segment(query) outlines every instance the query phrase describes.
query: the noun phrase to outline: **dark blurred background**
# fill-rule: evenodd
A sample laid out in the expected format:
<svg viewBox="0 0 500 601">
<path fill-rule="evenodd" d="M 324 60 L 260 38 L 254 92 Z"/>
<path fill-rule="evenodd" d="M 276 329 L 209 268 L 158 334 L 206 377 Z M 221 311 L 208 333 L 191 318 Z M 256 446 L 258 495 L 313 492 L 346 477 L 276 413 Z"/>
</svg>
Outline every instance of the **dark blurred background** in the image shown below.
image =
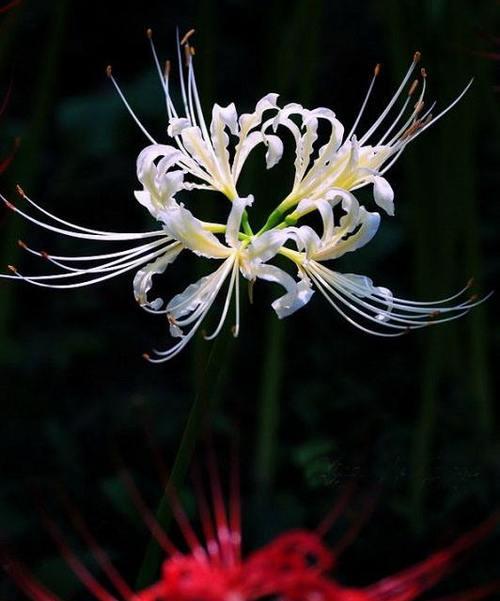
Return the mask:
<svg viewBox="0 0 500 601">
<path fill-rule="evenodd" d="M 488 516 L 500 503 L 500 454 L 496 382 L 499 343 L 498 294 L 460 321 L 431 328 L 394 340 L 369 337 L 345 323 L 318 293 L 306 309 L 280 323 L 269 306 L 278 291 L 257 284 L 254 306 L 245 305 L 240 338 L 233 340 L 227 331 L 214 345 L 199 339 L 173 361 L 157 368 L 141 360 L 141 352 L 170 343 L 165 321 L 142 312 L 133 300 L 130 274 L 96 287 L 61 293 L 0 281 L 0 527 L 31 568 L 64 597 L 74 597 L 80 589 L 45 532 L 34 508 L 40 501 L 65 524 L 56 489 L 64 485 L 131 583 L 135 582 L 148 540 L 147 530 L 135 514 L 117 476 L 117 454 L 128 464 L 152 507 L 161 498 L 161 483 L 155 472 L 153 445 L 172 466 L 193 400 L 210 407 L 207 417 L 224 474 L 233 438 L 239 439 L 246 541 L 249 550 L 285 528 L 316 525 L 349 483 L 359 484 L 353 504 L 331 534 L 332 541 L 361 515 L 369 497 L 377 496 L 371 518 L 339 562 L 337 575 L 345 583 L 363 585 L 409 564 Z M 375 118 L 405 71 L 415 49 L 421 50 L 429 76 L 429 97 L 447 105 L 473 75 L 476 82 L 457 108 L 407 150 L 389 176 L 396 191 L 396 217 L 384 219 L 376 239 L 361 251 L 338 261 L 338 270 L 366 274 L 401 296 L 424 300 L 449 295 L 474 275 L 479 294 L 496 288 L 499 276 L 498 129 L 500 5 L 492 0 L 350 1 L 305 0 L 253 2 L 241 0 L 131 3 L 72 0 L 26 0 L 0 19 L 0 90 L 13 89 L 0 123 L 3 155 L 21 138 L 14 160 L 1 179 L 1 191 L 11 198 L 17 182 L 52 212 L 88 227 L 133 231 L 151 227 L 151 219 L 134 199 L 136 157 L 146 142 L 125 111 L 103 71 L 109 63 L 144 123 L 161 139 L 166 126 L 163 101 L 144 31 L 152 26 L 160 56 L 173 57 L 176 24 L 182 31 L 195 26 L 196 68 L 204 107 L 235 101 L 240 112 L 247 111 L 267 92 L 280 92 L 281 101 L 331 107 L 347 127 L 356 116 L 375 63 L 382 62 L 383 72 L 368 114 Z M 50 237 L 0 207 L 0 252 L 4 264 L 15 263 L 31 274 L 44 266 L 22 254 L 15 241 L 22 237 L 34 247 L 73 255 L 90 249 L 84 244 Z M 245 173 L 244 188 L 254 193 L 264 216 L 281 198 L 289 180 L 287 169 L 265 172 L 260 157 Z M 498 577 L 498 534 L 478 550 L 460 574 L 449 579 L 439 590 L 457 590 Z M 202 261 L 182 257 L 157 285 L 168 298 L 200 275 Z M 14 588 L 5 583 L 2 598 L 15 598 Z M 209 214 L 217 199 L 211 197 L 202 210 Z M 184 495 L 188 508 L 193 505 L 188 486 Z"/>
</svg>

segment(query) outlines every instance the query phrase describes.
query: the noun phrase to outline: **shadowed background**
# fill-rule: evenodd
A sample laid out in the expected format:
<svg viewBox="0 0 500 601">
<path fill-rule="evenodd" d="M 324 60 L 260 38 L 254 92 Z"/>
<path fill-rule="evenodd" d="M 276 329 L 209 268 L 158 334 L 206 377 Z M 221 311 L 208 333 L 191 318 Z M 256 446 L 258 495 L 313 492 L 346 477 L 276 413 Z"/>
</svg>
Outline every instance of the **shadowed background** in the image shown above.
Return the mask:
<svg viewBox="0 0 500 601">
<path fill-rule="evenodd" d="M 38 493 L 56 516 L 60 511 L 52 483 L 64 483 L 129 578 L 134 583 L 149 539 L 116 475 L 115 454 L 124 455 L 153 506 L 162 494 L 145 430 L 171 466 L 193 399 L 207 406 L 221 462 L 228 460 L 229 438 L 238 432 L 248 547 L 254 547 L 285 528 L 318 523 L 347 484 L 356 479 L 363 493 L 379 492 L 372 518 L 340 562 L 338 574 L 345 583 L 364 584 L 418 559 L 448 537 L 478 522 L 499 505 L 500 457 L 494 365 L 498 362 L 497 296 L 461 320 L 391 340 L 371 338 L 348 325 L 318 293 L 304 310 L 280 323 L 269 306 L 279 291 L 257 283 L 252 307 L 245 300 L 240 338 L 233 340 L 227 330 L 215 344 L 197 340 L 172 362 L 156 368 L 142 361 L 141 352 L 170 343 L 165 321 L 141 312 L 133 299 L 130 274 L 100 285 L 71 292 L 44 291 L 11 282 L 0 282 L 0 499 L 1 525 L 50 585 L 68 597 L 78 588 L 45 534 L 33 508 Z M 22 140 L 11 167 L 2 176 L 1 191 L 12 198 L 16 182 L 54 213 L 89 227 L 127 231 L 151 227 L 151 219 L 134 199 L 136 156 L 146 143 L 123 107 L 103 71 L 108 62 L 145 125 L 162 141 L 166 126 L 163 101 L 144 31 L 152 26 L 160 56 L 173 58 L 175 27 L 196 29 L 196 69 L 204 107 L 235 101 L 239 112 L 248 111 L 266 92 L 280 92 L 282 101 L 332 108 L 347 127 L 354 121 L 375 63 L 381 62 L 383 71 L 367 115 L 376 117 L 405 71 L 415 49 L 421 50 L 429 76 L 429 100 L 449 103 L 473 75 L 476 81 L 460 105 L 406 151 L 389 176 L 396 191 L 396 217 L 383 219 L 378 235 L 365 249 L 338 261 L 338 270 L 365 274 L 402 297 L 427 300 L 449 295 L 474 275 L 479 294 L 496 288 L 500 267 L 498 256 L 498 66 L 491 56 L 500 27 L 496 2 L 372 0 L 367 2 L 202 0 L 180 3 L 148 2 L 146 8 L 116 2 L 28 0 L 0 19 L 0 86 L 5 92 L 12 80 L 12 94 L 1 121 L 1 145 L 6 155 L 17 136 Z M 43 267 L 21 255 L 16 243 L 20 237 L 35 247 L 75 255 L 90 248 L 75 241 L 58 240 L 0 209 L 0 251 L 4 264 L 14 263 L 30 274 Z M 249 164 L 242 181 L 243 192 L 255 194 L 255 219 L 263 220 L 289 187 L 291 161 L 267 173 L 260 154 Z M 442 591 L 491 580 L 499 538 L 474 556 L 469 568 L 443 586 Z M 200 275 L 207 265 L 183 256 L 156 284 L 168 299 Z M 219 197 L 192 193 L 202 216 L 218 214 Z M 363 503 L 355 503 L 342 526 L 360 516 Z"/>
</svg>

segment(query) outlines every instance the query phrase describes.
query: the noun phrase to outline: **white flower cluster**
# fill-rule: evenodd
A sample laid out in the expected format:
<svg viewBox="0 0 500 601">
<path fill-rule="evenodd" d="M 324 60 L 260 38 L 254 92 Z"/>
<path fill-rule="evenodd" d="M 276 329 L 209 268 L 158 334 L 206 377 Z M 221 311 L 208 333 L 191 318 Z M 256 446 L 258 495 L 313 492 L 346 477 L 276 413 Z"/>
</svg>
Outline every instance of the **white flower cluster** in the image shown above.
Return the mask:
<svg viewBox="0 0 500 601">
<path fill-rule="evenodd" d="M 118 233 L 90 229 L 62 220 L 31 201 L 20 188 L 20 195 L 49 220 L 42 222 L 3 199 L 9 208 L 42 227 L 70 237 L 107 242 L 141 241 L 126 250 L 88 256 L 59 256 L 35 251 L 20 241 L 21 247 L 52 262 L 60 271 L 51 275 L 25 276 L 11 266 L 12 275 L 2 277 L 17 278 L 41 287 L 70 289 L 97 283 L 140 267 L 133 280 L 135 299 L 146 311 L 167 316 L 171 335 L 179 340 L 167 350 L 146 356 L 151 362 L 163 362 L 177 355 L 195 334 L 225 285 L 225 297 L 218 326 L 206 339 L 216 337 L 225 322 L 234 299 L 234 336 L 238 334 L 240 323 L 240 275 L 251 283 L 261 280 L 278 283 L 285 292 L 271 304 L 280 319 L 291 314 L 308 303 L 315 289 L 319 290 L 339 313 L 361 330 L 383 336 L 396 336 L 412 329 L 453 319 L 464 314 L 479 301 L 473 297 L 451 305 L 469 286 L 449 298 L 434 302 L 416 302 L 395 297 L 388 289 L 374 285 L 368 277 L 336 272 L 324 264 L 366 245 L 378 230 L 381 215 L 362 206 L 352 192 L 366 186 L 372 186 L 374 203 L 388 215 L 394 215 L 394 192 L 384 175 L 410 143 L 459 101 L 470 85 L 443 111 L 432 118 L 432 106 L 424 110 L 426 71 L 421 69 L 419 78 L 412 80 L 421 56 L 416 52 L 405 77 L 381 114 L 362 135 L 356 132 L 380 70 L 377 66 L 356 121 L 348 134 L 333 112 L 325 108 L 310 110 L 294 103 L 279 107 L 277 93 L 268 94 L 257 103 L 253 112 L 238 115 L 234 103 L 224 107 L 214 104 L 209 125 L 204 118 L 195 78 L 190 31 L 178 44 L 182 110 L 177 110 L 170 92 L 170 62 L 161 70 L 150 30 L 148 35 L 165 96 L 170 144 L 159 144 L 139 122 L 108 67 L 108 74 L 130 113 L 151 143 L 137 157 L 137 176 L 143 188 L 134 195 L 161 227 L 149 232 Z M 237 183 L 246 160 L 256 147 L 263 145 L 267 170 L 282 160 L 284 133 L 293 137 L 295 148 L 293 187 L 270 213 L 265 225 L 255 233 L 249 222 L 255 197 L 239 195 Z M 214 270 L 168 301 L 149 297 L 155 275 L 162 273 L 185 250 L 216 262 Z M 195 208 L 203 193 L 185 194 L 194 190 L 218 191 L 227 205 L 227 222 L 210 224 L 195 217 Z M 278 254 L 292 261 L 292 274 L 271 263 Z M 316 211 L 320 216 L 320 232 L 303 222 L 303 217 Z M 326 126 L 328 134 L 322 142 L 319 129 Z M 390 120 L 395 105 L 402 98 L 401 107 Z M 186 73 L 182 67 L 181 50 L 185 55 Z M 187 200 L 189 209 L 179 198 Z"/>
</svg>

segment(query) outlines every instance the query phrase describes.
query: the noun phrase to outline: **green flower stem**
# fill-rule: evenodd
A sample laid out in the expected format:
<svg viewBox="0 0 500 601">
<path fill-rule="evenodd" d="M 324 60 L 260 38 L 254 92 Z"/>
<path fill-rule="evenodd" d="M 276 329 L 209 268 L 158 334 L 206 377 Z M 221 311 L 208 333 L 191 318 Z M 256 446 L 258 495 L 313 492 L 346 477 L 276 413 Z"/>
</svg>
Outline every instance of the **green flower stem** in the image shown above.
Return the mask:
<svg viewBox="0 0 500 601">
<path fill-rule="evenodd" d="M 253 236 L 253 232 L 250 226 L 247 212 L 246 209 L 243 213 L 241 222 L 244 232 L 249 236 Z"/>
<path fill-rule="evenodd" d="M 232 337 L 229 333 L 217 337 L 212 347 L 201 381 L 199 388 L 187 419 L 186 424 L 165 491 L 157 509 L 156 518 L 161 527 L 167 532 L 172 520 L 172 512 L 168 501 L 169 493 L 179 489 L 184 480 L 202 430 L 208 429 L 215 398 L 214 391 L 218 389 L 219 381 L 223 370 L 220 368 L 226 364 L 225 360 Z M 162 558 L 162 551 L 155 539 L 150 539 L 136 582 L 136 590 L 141 590 L 152 582 L 161 564 Z"/>
<path fill-rule="evenodd" d="M 261 497 L 265 497 L 271 489 L 274 479 L 276 456 L 276 442 L 278 438 L 278 432 L 280 408 L 280 392 L 282 384 L 284 366 L 282 358 L 282 353 L 284 342 L 284 324 L 273 315 L 269 319 L 266 344 L 266 351 L 263 364 L 259 411 L 257 429 L 256 472 L 256 479 Z"/>
<path fill-rule="evenodd" d="M 274 228 L 274 227 L 278 226 L 283 219 L 283 212 L 279 209 L 275 209 L 269 216 L 265 224 L 259 231 L 257 235 L 260 235 L 269 230 Z"/>
</svg>

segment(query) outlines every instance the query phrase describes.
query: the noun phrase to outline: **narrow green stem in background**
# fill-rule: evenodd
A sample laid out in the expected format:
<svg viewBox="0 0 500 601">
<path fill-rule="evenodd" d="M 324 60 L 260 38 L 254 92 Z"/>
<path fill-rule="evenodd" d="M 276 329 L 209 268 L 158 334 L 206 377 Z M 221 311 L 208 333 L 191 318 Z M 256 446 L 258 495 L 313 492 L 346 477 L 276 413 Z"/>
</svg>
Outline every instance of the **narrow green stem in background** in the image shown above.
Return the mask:
<svg viewBox="0 0 500 601">
<path fill-rule="evenodd" d="M 209 425 L 215 397 L 213 392 L 218 389 L 219 380 L 223 373 L 221 367 L 225 365 L 225 358 L 229 346 L 230 334 L 217 336 L 212 348 L 195 399 L 188 416 L 186 424 L 166 488 L 165 492 L 159 504 L 156 514 L 156 519 L 163 529 L 167 531 L 171 522 L 172 514 L 168 499 L 169 493 L 179 489 L 184 480 L 202 430 L 206 430 Z M 137 578 L 136 589 L 140 590 L 151 583 L 161 563 L 162 557 L 162 552 L 156 540 L 151 539 Z"/>
<path fill-rule="evenodd" d="M 279 403 L 283 372 L 282 352 L 284 339 L 284 324 L 272 314 L 267 331 L 267 336 L 262 373 L 262 379 L 257 429 L 256 478 L 261 494 L 265 495 L 271 487 L 273 482 L 276 464 L 276 447 L 278 443 L 278 428 L 280 408 Z"/>
</svg>

